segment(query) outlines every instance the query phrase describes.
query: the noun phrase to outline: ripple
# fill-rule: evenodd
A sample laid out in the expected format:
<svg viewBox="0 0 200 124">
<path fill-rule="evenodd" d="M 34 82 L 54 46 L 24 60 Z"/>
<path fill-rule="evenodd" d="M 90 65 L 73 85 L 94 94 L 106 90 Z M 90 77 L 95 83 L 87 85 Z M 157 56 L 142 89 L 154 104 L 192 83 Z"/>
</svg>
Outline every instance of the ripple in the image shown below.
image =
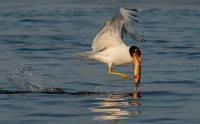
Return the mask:
<svg viewBox="0 0 200 124">
<path fill-rule="evenodd" d="M 155 97 L 164 96 L 171 96 L 178 97 L 179 98 L 185 96 L 183 97 L 193 96 L 197 96 L 200 94 L 196 93 L 182 93 L 184 92 L 180 93 L 182 92 L 170 91 L 149 91 L 147 92 L 142 92 L 142 95 L 147 96 L 157 96 Z"/>
<path fill-rule="evenodd" d="M 169 123 L 174 122 L 178 123 L 180 120 L 176 118 L 172 118 L 167 117 L 163 118 L 158 118 L 146 119 L 141 122 L 155 123 L 163 123 L 161 122 Z"/>
<path fill-rule="evenodd" d="M 46 117 L 52 117 L 50 118 L 54 117 L 57 118 L 70 117 L 74 116 L 75 117 L 82 115 L 80 114 L 70 114 L 62 113 L 64 114 L 56 113 L 34 113 L 30 114 L 26 114 L 25 116 L 33 116 Z"/>
<path fill-rule="evenodd" d="M 33 23 L 31 22 L 35 23 L 38 22 L 39 23 L 44 22 L 42 23 L 49 22 L 47 20 L 43 20 L 35 19 L 23 19 L 19 21 L 22 22 L 28 22 Z"/>
<path fill-rule="evenodd" d="M 98 92 L 86 90 L 82 91 L 70 91 L 72 90 L 68 91 L 63 90 L 65 89 L 59 88 L 47 88 L 49 89 L 45 89 L 41 91 L 30 91 L 26 90 L 28 91 L 22 91 L 24 90 L 20 91 L 15 90 L 17 91 L 12 90 L 14 91 L 10 90 L 2 90 L 1 88 L 0 93 L 1 94 L 30 94 L 30 93 L 32 94 L 37 93 L 52 94 L 64 94 L 69 95 L 80 96 L 84 95 L 82 96 L 87 95 L 94 95 L 109 94 L 105 92 Z"/>
</svg>

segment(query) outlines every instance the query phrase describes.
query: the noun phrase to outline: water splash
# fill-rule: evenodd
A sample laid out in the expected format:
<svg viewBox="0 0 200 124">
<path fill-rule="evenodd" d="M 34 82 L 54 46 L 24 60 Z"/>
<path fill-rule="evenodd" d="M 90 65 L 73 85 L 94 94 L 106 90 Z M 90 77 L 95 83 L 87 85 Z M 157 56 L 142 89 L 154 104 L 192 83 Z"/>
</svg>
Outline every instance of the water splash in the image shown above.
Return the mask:
<svg viewBox="0 0 200 124">
<path fill-rule="evenodd" d="M 49 86 L 46 82 L 50 83 L 48 82 L 50 81 L 45 80 L 44 77 L 41 72 L 46 68 L 44 65 L 34 64 L 30 63 L 32 64 L 22 64 L 19 66 L 8 70 L 10 70 L 10 74 L 8 75 L 8 79 L 11 83 L 14 87 L 15 85 L 16 90 L 4 90 L 0 88 L 0 94 L 16 94 L 35 93 L 42 93 L 55 94 L 59 94 L 78 95 L 91 95 L 95 94 L 96 95 L 102 94 L 106 94 L 108 93 L 97 91 L 96 90 L 100 90 L 100 86 L 94 91 L 87 91 L 89 90 L 81 91 L 77 91 L 73 89 L 69 89 L 57 88 Z"/>
<path fill-rule="evenodd" d="M 9 70 L 11 71 L 10 74 L 8 76 L 8 80 L 18 89 L 23 91 L 36 92 L 41 92 L 49 90 L 53 90 L 44 82 L 48 82 L 44 80 L 41 75 L 43 74 L 40 72 L 44 67 L 38 64 L 21 64 L 21 65 L 12 69 Z"/>
</svg>

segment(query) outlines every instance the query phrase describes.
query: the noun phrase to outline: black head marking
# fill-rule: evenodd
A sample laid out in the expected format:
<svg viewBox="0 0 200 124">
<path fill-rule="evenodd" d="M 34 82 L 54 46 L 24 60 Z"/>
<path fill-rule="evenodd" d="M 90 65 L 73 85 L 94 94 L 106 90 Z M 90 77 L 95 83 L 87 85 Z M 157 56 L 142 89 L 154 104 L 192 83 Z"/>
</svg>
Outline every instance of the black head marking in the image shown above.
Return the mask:
<svg viewBox="0 0 200 124">
<path fill-rule="evenodd" d="M 133 55 L 133 53 L 135 53 L 140 56 L 141 54 L 141 53 L 140 49 L 136 46 L 131 46 L 129 49 L 130 56 L 132 57 Z"/>
</svg>

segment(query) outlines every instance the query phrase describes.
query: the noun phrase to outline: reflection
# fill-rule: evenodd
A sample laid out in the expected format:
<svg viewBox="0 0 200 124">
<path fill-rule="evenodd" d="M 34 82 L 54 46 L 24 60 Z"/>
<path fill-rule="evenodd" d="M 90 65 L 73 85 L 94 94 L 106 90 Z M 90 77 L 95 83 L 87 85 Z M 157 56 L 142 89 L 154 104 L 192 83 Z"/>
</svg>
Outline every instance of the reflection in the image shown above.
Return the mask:
<svg viewBox="0 0 200 124">
<path fill-rule="evenodd" d="M 107 97 L 109 98 L 98 98 L 96 99 L 100 101 L 94 104 L 99 105 L 96 107 L 89 108 L 90 111 L 97 113 L 101 113 L 103 114 L 94 117 L 94 120 L 113 120 L 126 119 L 130 117 L 131 116 L 135 116 L 141 114 L 141 111 L 139 110 L 141 105 L 142 104 L 135 100 L 136 97 L 137 99 L 141 97 L 139 92 L 135 92 L 135 94 L 133 93 L 123 93 L 111 94 Z"/>
<path fill-rule="evenodd" d="M 133 92 L 133 96 L 132 97 L 136 99 L 137 99 L 141 98 L 141 94 L 138 90 L 134 90 Z"/>
</svg>

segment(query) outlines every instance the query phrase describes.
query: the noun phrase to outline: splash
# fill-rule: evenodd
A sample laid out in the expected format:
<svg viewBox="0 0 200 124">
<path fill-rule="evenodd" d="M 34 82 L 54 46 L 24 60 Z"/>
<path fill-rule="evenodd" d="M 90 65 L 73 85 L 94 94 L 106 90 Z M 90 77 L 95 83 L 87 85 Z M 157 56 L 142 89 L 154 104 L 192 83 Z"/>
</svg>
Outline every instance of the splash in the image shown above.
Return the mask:
<svg viewBox="0 0 200 124">
<path fill-rule="evenodd" d="M 49 81 L 45 80 L 43 75 L 41 72 L 46 68 L 44 65 L 34 64 L 21 64 L 20 66 L 10 69 L 9 68 L 10 72 L 8 76 L 8 79 L 15 88 L 15 90 L 4 90 L 0 88 L 0 94 L 17 94 L 34 93 L 38 93 L 57 94 L 65 94 L 78 96 L 83 95 L 93 95 L 108 94 L 104 92 L 92 91 L 84 90 L 86 91 L 77 91 L 73 89 L 68 89 L 58 88 L 52 87 L 48 85 L 49 84 L 53 84 Z M 47 84 L 46 81 L 47 82 L 49 83 Z"/>
<path fill-rule="evenodd" d="M 0 94 L 19 94 L 34 93 L 38 93 L 57 94 L 63 94 L 76 96 L 89 95 L 96 95 L 109 94 L 113 92 L 102 92 L 102 85 L 98 85 L 94 90 L 81 90 L 83 91 L 78 90 L 65 88 L 66 89 L 60 88 L 56 88 L 48 85 L 53 83 L 45 79 L 44 74 L 41 73 L 46 69 L 46 66 L 35 63 L 37 64 L 35 64 L 29 63 L 31 64 L 22 64 L 9 70 L 10 72 L 8 76 L 8 79 L 15 88 L 14 90 L 5 90 L 0 88 Z"/>
<path fill-rule="evenodd" d="M 52 91 L 52 87 L 51 89 L 45 82 L 48 82 L 44 80 L 41 75 L 43 74 L 40 71 L 45 67 L 38 64 L 21 64 L 21 65 L 12 69 L 9 70 L 11 71 L 10 74 L 8 76 L 8 80 L 18 89 L 21 91 L 30 92 L 48 92 Z"/>
</svg>

